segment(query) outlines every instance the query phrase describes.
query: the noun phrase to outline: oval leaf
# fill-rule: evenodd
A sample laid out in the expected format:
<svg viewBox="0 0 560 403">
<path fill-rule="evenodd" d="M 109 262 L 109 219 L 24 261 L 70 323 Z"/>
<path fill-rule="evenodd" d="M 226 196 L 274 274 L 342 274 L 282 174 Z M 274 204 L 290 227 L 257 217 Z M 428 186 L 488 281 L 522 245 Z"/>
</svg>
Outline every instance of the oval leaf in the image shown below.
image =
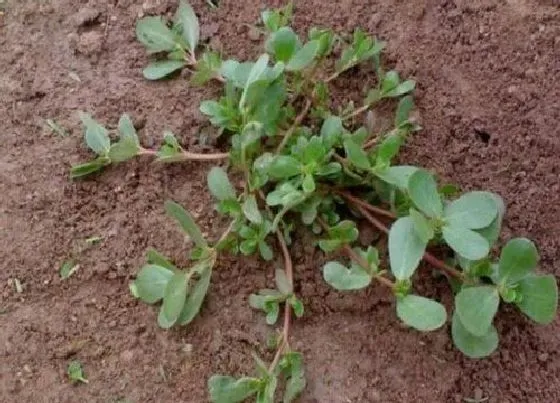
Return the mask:
<svg viewBox="0 0 560 403">
<path fill-rule="evenodd" d="M 503 248 L 500 255 L 498 276 L 500 280 L 504 281 L 508 284 L 515 284 L 534 270 L 537 264 L 539 257 L 537 249 L 533 242 L 525 238 L 516 238 L 509 241 Z"/>
<path fill-rule="evenodd" d="M 175 47 L 176 44 L 174 34 L 166 25 L 161 17 L 153 16 L 148 16 L 138 21 L 136 25 L 136 35 L 139 41 L 146 46 L 149 53 L 156 53 L 166 51 L 172 51 Z"/>
<path fill-rule="evenodd" d="M 200 277 L 192 289 L 186 300 L 183 308 L 177 321 L 178 325 L 185 325 L 191 322 L 196 316 L 200 310 L 201 307 L 208 290 L 211 278 L 212 271 L 212 267 L 205 264 L 200 273 Z"/>
<path fill-rule="evenodd" d="M 182 0 L 174 18 L 174 28 L 177 28 L 187 45 L 190 52 L 194 54 L 199 41 L 199 24 L 198 19 L 191 6 L 186 1 Z"/>
<path fill-rule="evenodd" d="M 237 403 L 245 400 L 259 391 L 261 387 L 261 380 L 257 378 L 244 378 L 236 379 L 229 376 L 213 375 L 208 381 L 208 385 L 210 398 L 213 403 Z"/>
<path fill-rule="evenodd" d="M 297 36 L 290 27 L 282 27 L 277 31 L 270 35 L 265 46 L 268 52 L 273 54 L 276 60 L 279 61 L 286 62 L 290 60 L 299 45 L 299 40 Z"/>
<path fill-rule="evenodd" d="M 292 157 L 280 155 L 273 160 L 269 166 L 268 172 L 270 176 L 280 179 L 287 178 L 297 175 L 301 172 L 301 165 L 299 161 Z"/>
<path fill-rule="evenodd" d="M 206 247 L 207 243 L 202 234 L 198 226 L 191 215 L 179 204 L 171 200 L 167 200 L 164 205 L 165 210 L 167 215 L 175 219 L 180 225 L 184 232 L 188 234 L 195 244 L 200 247 Z"/>
<path fill-rule="evenodd" d="M 500 299 L 497 288 L 493 286 L 476 286 L 462 289 L 455 297 L 456 312 L 464 327 L 472 334 L 476 336 L 483 336 L 488 333 L 499 305 Z"/>
<path fill-rule="evenodd" d="M 262 224 L 262 216 L 257 203 L 255 196 L 251 193 L 245 200 L 242 206 L 242 209 L 245 216 L 250 222 L 257 224 Z"/>
<path fill-rule="evenodd" d="M 332 261 L 327 263 L 326 263 L 323 269 L 323 276 L 326 282 L 337 290 L 356 290 L 366 288 L 371 282 L 371 276 L 364 270 L 356 265 L 353 265 L 350 270 L 338 262 Z"/>
<path fill-rule="evenodd" d="M 406 190 L 408 187 L 408 183 L 410 178 L 413 174 L 419 170 L 419 168 L 414 166 L 392 166 L 387 169 L 380 172 L 375 173 L 379 178 L 385 182 L 397 187 L 402 190 Z"/>
<path fill-rule="evenodd" d="M 523 279 L 519 282 L 519 291 L 522 296 L 521 302 L 516 303 L 520 310 L 537 323 L 542 324 L 548 324 L 555 320 L 558 302 L 558 292 L 556 280 L 553 275 L 544 275 L 542 276 L 530 276 Z"/>
<path fill-rule="evenodd" d="M 82 122 L 85 127 L 85 139 L 86 143 L 90 149 L 99 155 L 105 155 L 109 152 L 110 146 L 110 140 L 107 129 L 100 124 L 96 121 L 88 114 L 84 113 L 80 113 L 80 118 Z"/>
<path fill-rule="evenodd" d="M 410 278 L 414 273 L 424 253 L 427 243 L 418 236 L 415 229 L 413 220 L 409 217 L 404 217 L 397 220 L 391 227 L 389 234 L 389 239 L 388 243 L 390 263 L 392 273 L 397 279 L 402 280 Z"/>
<path fill-rule="evenodd" d="M 286 71 L 298 71 L 302 70 L 308 66 L 313 60 L 317 54 L 319 49 L 320 41 L 318 40 L 313 40 L 306 43 L 302 48 L 298 50 L 295 54 L 290 60 L 286 66 Z"/>
<path fill-rule="evenodd" d="M 434 230 L 430 221 L 427 220 L 424 215 L 413 209 L 410 209 L 409 214 L 414 224 L 414 227 L 417 234 L 422 241 L 428 243 L 434 236 Z"/>
<path fill-rule="evenodd" d="M 443 227 L 442 232 L 443 237 L 446 242 L 456 253 L 469 260 L 479 260 L 487 256 L 490 249 L 490 245 L 486 239 L 476 232 L 466 228 L 447 225 Z"/>
<path fill-rule="evenodd" d="M 215 198 L 221 201 L 226 200 L 235 200 L 236 196 L 235 192 L 229 180 L 226 172 L 222 168 L 218 167 L 213 167 L 210 171 L 208 175 L 208 186 L 211 193 Z"/>
<path fill-rule="evenodd" d="M 496 328 L 492 324 L 484 335 L 480 336 L 476 336 L 468 332 L 461 322 L 457 314 L 455 313 L 452 319 L 452 338 L 455 345 L 460 351 L 469 357 L 474 359 L 488 356 L 497 349 L 499 340 Z"/>
<path fill-rule="evenodd" d="M 441 198 L 438 192 L 437 185 L 433 175 L 422 169 L 419 169 L 411 175 L 408 182 L 408 190 L 410 197 L 414 203 L 423 213 L 432 218 L 440 217 L 443 212 L 443 206 Z"/>
<path fill-rule="evenodd" d="M 176 320 L 170 320 L 166 317 L 163 306 L 160 309 L 157 320 L 158 326 L 159 326 L 164 329 L 169 329 L 175 324 Z"/>
<path fill-rule="evenodd" d="M 113 144 L 110 148 L 108 156 L 111 161 L 117 163 L 126 161 L 136 156 L 139 150 L 139 146 L 132 137 L 125 137 L 118 142 Z"/>
<path fill-rule="evenodd" d="M 433 300 L 423 297 L 415 295 L 408 295 L 405 297 L 397 300 L 397 315 L 406 324 L 420 331 L 432 331 L 442 326 L 445 322 L 447 318 L 446 310 L 443 305 Z"/>
<path fill-rule="evenodd" d="M 175 323 L 184 307 L 187 294 L 188 278 L 187 274 L 183 272 L 177 272 L 170 279 L 165 290 L 163 301 L 163 314 L 168 321 Z"/>
<path fill-rule="evenodd" d="M 489 226 L 476 231 L 480 234 L 492 245 L 498 240 L 501 230 L 503 218 L 505 214 L 506 208 L 505 204 L 502 198 L 498 195 L 494 193 L 490 192 L 486 192 L 494 201 L 498 209 L 498 213 L 496 217 Z"/>
<path fill-rule="evenodd" d="M 465 194 L 458 199 L 446 206 L 444 216 L 447 223 L 454 226 L 472 229 L 480 229 L 489 226 L 497 216 L 498 212 L 498 208 L 493 198 L 489 196 L 487 192 L 483 192 L 474 191 Z"/>
<path fill-rule="evenodd" d="M 344 142 L 344 146 L 347 157 L 353 165 L 359 168 L 366 170 L 370 168 L 370 164 L 367 155 L 360 145 L 356 143 L 351 139 L 346 139 Z"/>
<path fill-rule="evenodd" d="M 125 139 L 129 139 L 133 141 L 137 145 L 139 145 L 139 141 L 136 130 L 130 117 L 128 114 L 123 114 L 120 118 L 118 123 L 118 127 L 119 133 L 121 140 Z"/>
<path fill-rule="evenodd" d="M 150 63 L 143 71 L 143 75 L 146 79 L 151 80 L 157 80 L 163 78 L 176 71 L 184 67 L 185 63 L 183 61 L 171 60 L 164 60 Z"/>
<path fill-rule="evenodd" d="M 173 271 L 158 265 L 150 264 L 141 268 L 134 283 L 137 291 L 138 298 L 149 304 L 155 303 L 163 298 L 168 283 L 173 275 Z"/>
</svg>

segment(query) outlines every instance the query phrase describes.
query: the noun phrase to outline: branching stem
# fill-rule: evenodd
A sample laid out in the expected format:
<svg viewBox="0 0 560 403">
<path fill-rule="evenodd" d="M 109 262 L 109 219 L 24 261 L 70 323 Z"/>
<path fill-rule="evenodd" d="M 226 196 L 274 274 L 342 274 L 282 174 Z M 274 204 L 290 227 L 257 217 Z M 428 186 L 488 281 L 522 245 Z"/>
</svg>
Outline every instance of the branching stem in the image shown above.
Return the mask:
<svg viewBox="0 0 560 403">
<path fill-rule="evenodd" d="M 307 100 L 303 109 L 300 113 L 295 119 L 293 123 L 284 136 L 281 142 L 277 148 L 276 153 L 279 154 L 284 148 L 295 131 L 300 125 L 308 113 L 312 103 L 311 99 L 307 99 Z"/>
</svg>

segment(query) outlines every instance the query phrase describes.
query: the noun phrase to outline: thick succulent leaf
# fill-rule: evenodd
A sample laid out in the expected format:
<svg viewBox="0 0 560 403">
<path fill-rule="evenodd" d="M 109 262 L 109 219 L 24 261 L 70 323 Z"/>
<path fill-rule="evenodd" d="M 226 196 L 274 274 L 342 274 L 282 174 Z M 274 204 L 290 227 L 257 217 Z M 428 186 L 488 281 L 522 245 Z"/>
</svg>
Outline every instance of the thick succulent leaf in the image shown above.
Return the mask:
<svg viewBox="0 0 560 403">
<path fill-rule="evenodd" d="M 493 198 L 486 192 L 473 191 L 465 194 L 445 207 L 444 218 L 449 225 L 471 229 L 480 229 L 489 226 L 498 215 L 498 208 Z"/>
<path fill-rule="evenodd" d="M 507 284 L 514 284 L 525 277 L 533 271 L 537 265 L 539 257 L 537 249 L 533 242 L 525 238 L 517 238 L 509 240 L 503 248 L 500 255 L 498 275 L 499 279 Z"/>
<path fill-rule="evenodd" d="M 455 345 L 460 351 L 469 357 L 474 359 L 481 358 L 488 356 L 497 349 L 499 341 L 498 333 L 496 329 L 492 324 L 484 335 L 480 336 L 476 336 L 472 334 L 464 327 L 456 312 L 452 319 L 452 338 Z"/>
<path fill-rule="evenodd" d="M 420 331 L 431 331 L 440 327 L 445 323 L 447 316 L 446 311 L 443 305 L 433 300 L 423 297 L 415 295 L 408 295 L 397 300 L 397 315 L 406 324 Z"/>
<path fill-rule="evenodd" d="M 499 305 L 500 299 L 499 293 L 497 288 L 493 286 L 476 286 L 464 288 L 456 295 L 455 300 L 456 312 L 464 327 L 472 334 L 476 336 L 483 336 L 488 333 L 488 330 L 491 326 Z"/>
<path fill-rule="evenodd" d="M 487 240 L 475 231 L 466 228 L 449 225 L 445 225 L 442 230 L 442 234 L 445 241 L 457 254 L 469 260 L 479 260 L 487 256 L 490 250 L 490 246 Z"/>
<path fill-rule="evenodd" d="M 540 324 L 548 324 L 555 320 L 558 302 L 558 292 L 556 280 L 553 275 L 532 275 L 522 279 L 519 283 L 519 287 L 518 291 L 521 295 L 521 301 L 516 304 L 521 311 L 534 321 Z"/>
<path fill-rule="evenodd" d="M 419 169 L 415 173 L 411 175 L 408 181 L 408 189 L 409 195 L 413 202 L 423 213 L 432 218 L 440 217 L 443 212 L 443 206 L 441 198 L 438 191 L 437 184 L 434 178 L 434 176 L 424 170 Z"/>
<path fill-rule="evenodd" d="M 404 217 L 397 220 L 391 227 L 389 234 L 389 240 L 388 245 L 391 270 L 393 274 L 397 279 L 402 280 L 410 278 L 414 273 L 425 251 L 427 243 L 418 236 L 415 229 L 413 220 L 409 217 Z"/>
</svg>

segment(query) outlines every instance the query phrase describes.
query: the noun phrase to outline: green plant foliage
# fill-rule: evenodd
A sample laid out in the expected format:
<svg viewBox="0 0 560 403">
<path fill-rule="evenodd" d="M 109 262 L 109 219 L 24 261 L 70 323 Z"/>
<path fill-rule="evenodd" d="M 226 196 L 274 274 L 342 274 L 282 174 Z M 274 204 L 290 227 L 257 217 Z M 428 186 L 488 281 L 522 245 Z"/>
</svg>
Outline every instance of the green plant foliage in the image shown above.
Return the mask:
<svg viewBox="0 0 560 403">
<path fill-rule="evenodd" d="M 72 383 L 89 383 L 89 382 L 85 377 L 85 376 L 83 372 L 82 365 L 79 361 L 75 360 L 69 363 L 67 369 L 67 374 L 69 378 Z"/>
<path fill-rule="evenodd" d="M 420 129 L 412 117 L 414 81 L 401 78 L 396 70 L 385 71 L 381 56 L 385 44 L 357 28 L 348 42 L 329 29 L 313 27 L 306 33 L 297 32 L 289 25 L 293 10 L 291 4 L 281 9 L 265 11 L 260 15 L 267 35 L 260 55 L 254 61 L 223 60 L 221 55 L 209 51 L 198 55 L 199 24 L 192 7 L 182 1 L 170 25 L 159 17 L 145 17 L 136 23 L 137 38 L 156 59 L 143 73 L 149 79 L 158 79 L 189 66 L 190 82 L 200 86 L 211 80 L 224 87 L 221 95 L 203 101 L 198 108 L 229 147 L 228 153 L 198 154 L 185 150 L 171 132 L 165 132 L 160 150 L 144 150 L 130 118 L 124 114 L 117 125 L 118 138 L 89 115 L 81 114 L 87 146 L 96 154 L 92 161 L 72 167 L 71 177 L 81 177 L 136 156 L 151 156 L 161 162 L 226 159 L 228 163 L 208 169 L 207 186 L 222 220 L 216 222 L 211 240 L 205 237 L 190 214 L 174 201 L 165 202 L 165 209 L 194 243 L 189 255 L 192 262 L 185 268 L 178 268 L 164 256 L 152 249 L 129 289 L 134 297 L 148 304 L 159 304 L 158 324 L 163 328 L 190 324 L 200 312 L 210 286 L 213 269 L 221 254 L 228 253 L 262 257 L 265 267 L 274 268 L 274 288 L 256 290 L 246 298 L 249 305 L 262 313 L 267 325 L 282 327 L 275 338 L 276 353 L 270 365 L 257 358 L 255 375 L 237 378 L 215 374 L 208 382 L 211 402 L 236 402 L 251 399 L 258 402 L 293 401 L 306 385 L 301 354 L 290 349 L 290 322 L 305 314 L 305 307 L 298 295 L 299 283 L 306 278 L 295 274 L 290 255 L 296 243 L 304 241 L 330 255 L 321 272 L 326 283 L 340 291 L 362 290 L 379 282 L 395 295 L 397 316 L 413 331 L 431 332 L 447 324 L 446 308 L 435 300 L 414 294 L 415 274 L 423 260 L 444 274 L 455 294 L 451 332 L 454 345 L 464 354 L 475 359 L 490 355 L 498 347 L 498 334 L 493 324 L 500 303 L 510 303 L 538 324 L 550 323 L 556 316 L 558 293 L 554 276 L 536 274 L 538 255 L 536 245 L 524 238 L 511 239 L 494 257 L 506 208 L 501 196 L 485 191 L 460 192 L 456 186 L 439 184 L 436 176 L 425 169 L 397 161 L 409 135 Z M 360 106 L 350 102 L 333 111 L 330 96 L 331 82 L 361 63 L 374 67 L 376 78 Z M 395 112 L 391 127 L 374 133 L 369 117 L 364 127 L 356 124 L 381 101 Z M 375 243 L 388 253 L 379 253 L 374 245 L 358 245 L 362 222 L 370 223 L 377 231 Z M 455 253 L 448 264 L 431 254 L 447 249 Z M 304 230 L 312 240 L 301 237 Z M 215 235 L 223 223 L 224 231 Z"/>
</svg>

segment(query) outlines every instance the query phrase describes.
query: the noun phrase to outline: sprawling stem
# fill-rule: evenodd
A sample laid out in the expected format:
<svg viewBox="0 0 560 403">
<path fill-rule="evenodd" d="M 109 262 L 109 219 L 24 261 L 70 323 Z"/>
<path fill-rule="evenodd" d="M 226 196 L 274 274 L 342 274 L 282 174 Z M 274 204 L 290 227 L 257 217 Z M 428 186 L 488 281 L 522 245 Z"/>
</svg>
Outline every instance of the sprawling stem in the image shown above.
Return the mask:
<svg viewBox="0 0 560 403">
<path fill-rule="evenodd" d="M 196 160 L 201 161 L 218 160 L 225 159 L 229 158 L 229 153 L 213 153 L 211 154 L 195 153 L 183 150 L 180 154 L 184 160 Z M 157 151 L 143 148 L 141 148 L 138 153 L 138 155 L 157 155 Z"/>
<path fill-rule="evenodd" d="M 367 104 L 358 108 L 352 112 L 342 117 L 342 120 L 348 120 L 353 118 L 368 110 L 372 105 L 371 104 Z"/>
<path fill-rule="evenodd" d="M 303 109 L 300 113 L 295 119 L 293 123 L 284 135 L 282 141 L 277 148 L 276 153 L 279 154 L 284 148 L 295 131 L 300 125 L 308 113 L 312 103 L 311 99 L 307 99 L 307 100 Z"/>
<path fill-rule="evenodd" d="M 380 214 L 380 210 L 383 215 L 393 218 L 397 218 L 391 212 L 378 208 L 345 192 L 340 192 L 340 194 L 353 204 L 369 223 L 370 222 L 374 227 L 388 235 L 389 231 L 386 225 L 376 218 L 369 214 L 368 210 L 374 213 Z M 446 264 L 442 261 L 438 259 L 429 252 L 425 252 L 422 259 L 438 269 L 443 271 L 449 275 L 456 278 L 461 279 L 464 277 L 462 273 L 456 269 Z"/>
</svg>

